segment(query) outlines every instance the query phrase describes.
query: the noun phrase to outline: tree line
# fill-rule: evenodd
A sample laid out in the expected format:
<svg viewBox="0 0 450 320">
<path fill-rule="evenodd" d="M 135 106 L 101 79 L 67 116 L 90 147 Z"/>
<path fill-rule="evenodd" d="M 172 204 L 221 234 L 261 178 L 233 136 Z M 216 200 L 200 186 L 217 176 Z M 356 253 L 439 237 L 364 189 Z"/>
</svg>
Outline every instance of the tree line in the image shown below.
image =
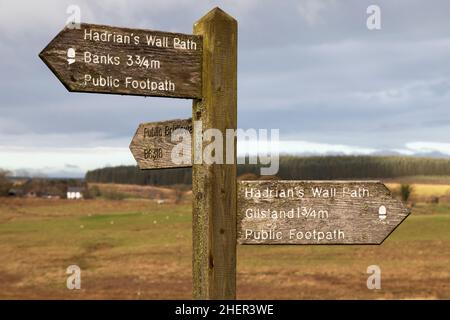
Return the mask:
<svg viewBox="0 0 450 320">
<path fill-rule="evenodd" d="M 280 167 L 276 178 L 291 180 L 320 180 L 343 179 L 376 179 L 423 175 L 450 176 L 450 159 L 404 157 L 388 156 L 383 157 L 363 156 L 317 156 L 311 157 L 281 156 L 280 161 Z M 137 166 L 119 166 L 98 169 L 86 172 L 86 182 L 131 184 L 146 185 L 158 185 L 191 184 L 191 168 L 148 170 L 139 170 Z M 237 165 L 238 176 L 259 177 L 260 165 L 247 165 Z"/>
</svg>

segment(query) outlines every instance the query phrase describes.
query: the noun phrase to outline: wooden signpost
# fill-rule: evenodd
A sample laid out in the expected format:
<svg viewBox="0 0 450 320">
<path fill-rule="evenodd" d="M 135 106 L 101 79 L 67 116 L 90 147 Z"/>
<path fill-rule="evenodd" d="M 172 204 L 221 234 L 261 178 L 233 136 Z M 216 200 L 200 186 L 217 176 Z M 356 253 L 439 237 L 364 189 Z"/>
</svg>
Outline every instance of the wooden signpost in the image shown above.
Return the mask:
<svg viewBox="0 0 450 320">
<path fill-rule="evenodd" d="M 186 119 L 184 120 L 175 120 L 151 123 L 144 123 L 140 124 L 134 136 L 130 145 L 130 149 L 140 169 L 178 168 L 183 167 L 192 167 L 191 146 L 190 142 L 187 146 L 185 140 L 177 141 L 172 141 L 172 133 L 178 129 L 184 129 L 187 133 L 192 134 L 192 119 Z M 175 160 L 173 153 L 176 153 Z M 184 152 L 186 150 L 189 152 Z"/>
<path fill-rule="evenodd" d="M 198 145 L 195 138 L 192 147 L 194 160 L 192 181 L 193 203 L 193 293 L 194 299 L 235 299 L 236 295 L 236 212 L 237 208 L 236 189 L 236 142 L 232 151 L 233 164 L 196 164 L 205 145 Z M 202 99 L 193 101 L 193 120 L 202 122 L 202 132 L 211 128 L 218 129 L 223 134 L 228 129 L 237 129 L 237 21 L 221 10 L 217 8 L 211 11 L 194 24 L 194 33 L 203 37 L 204 52 L 202 64 Z M 200 134 L 194 125 L 194 136 Z M 223 149 L 226 150 L 225 140 Z"/>
<path fill-rule="evenodd" d="M 145 123 L 140 124 L 129 147 L 141 169 L 192 167 L 193 215 L 193 298 L 198 299 L 236 299 L 236 244 L 380 244 L 410 213 L 401 203 L 394 199 L 382 183 L 367 181 L 246 181 L 236 184 L 236 142 L 226 159 L 234 159 L 233 164 L 202 163 L 202 152 L 207 142 L 194 138 L 209 129 L 218 129 L 221 133 L 237 128 L 237 21 L 217 7 L 194 24 L 194 35 L 88 24 L 81 24 L 80 29 L 64 28 L 39 55 L 69 91 L 183 98 L 193 98 L 192 119 Z M 181 145 L 182 149 L 192 151 L 182 163 L 174 160 L 173 151 L 179 143 L 172 140 L 172 132 L 178 128 L 186 129 L 193 137 L 191 145 Z M 197 120 L 202 126 L 192 125 Z"/>
<path fill-rule="evenodd" d="M 69 91 L 131 95 L 154 96 L 184 98 L 201 98 L 201 84 L 202 38 L 198 36 L 149 30 L 133 29 L 91 24 L 81 24 L 79 29 L 65 27 L 39 55 L 42 59 Z"/>
<path fill-rule="evenodd" d="M 374 181 L 243 181 L 239 183 L 238 192 L 238 243 L 243 244 L 381 244 L 388 236 L 409 214 L 409 210 L 399 201 L 393 198 L 389 190 L 380 182 Z"/>
<path fill-rule="evenodd" d="M 69 91 L 81 92 L 186 98 L 193 98 L 193 119 L 201 121 L 203 127 L 193 130 L 194 136 L 211 128 L 223 131 L 237 128 L 237 21 L 220 9 L 214 8 L 194 25 L 194 35 L 88 24 L 81 24 L 79 29 L 65 28 L 55 37 L 39 55 L 46 64 Z M 197 299 L 235 299 L 236 252 L 236 148 L 234 144 L 233 155 L 235 160 L 233 165 L 213 164 L 193 164 L 193 296 Z M 163 128 L 187 124 L 188 120 L 177 120 L 173 122 L 140 124 L 130 148 L 140 167 L 145 169 L 177 167 L 169 156 L 169 150 L 174 146 L 168 135 L 155 136 L 154 132 Z M 192 159 L 200 158 L 204 145 L 192 143 Z"/>
</svg>

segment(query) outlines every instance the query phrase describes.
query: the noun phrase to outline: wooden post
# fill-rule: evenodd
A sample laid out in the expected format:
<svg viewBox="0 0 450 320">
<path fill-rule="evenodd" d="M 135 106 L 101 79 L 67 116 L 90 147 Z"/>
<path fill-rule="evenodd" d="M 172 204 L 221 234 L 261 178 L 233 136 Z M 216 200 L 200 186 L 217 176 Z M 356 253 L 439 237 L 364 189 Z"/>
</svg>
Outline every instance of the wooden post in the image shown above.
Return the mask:
<svg viewBox="0 0 450 320">
<path fill-rule="evenodd" d="M 236 299 L 236 215 L 237 209 L 236 174 L 236 142 L 234 148 L 234 164 L 199 164 L 193 163 L 193 299 Z M 194 24 L 194 33 L 203 36 L 202 89 L 202 100 L 193 100 L 193 121 L 201 120 L 203 132 L 210 128 L 219 129 L 225 138 L 226 129 L 237 129 L 237 21 L 219 8 L 215 8 Z M 208 142 L 204 142 L 200 151 L 194 140 L 192 144 L 194 161 Z M 193 138 L 198 134 L 195 124 Z M 226 151 L 224 138 L 224 151 Z"/>
</svg>

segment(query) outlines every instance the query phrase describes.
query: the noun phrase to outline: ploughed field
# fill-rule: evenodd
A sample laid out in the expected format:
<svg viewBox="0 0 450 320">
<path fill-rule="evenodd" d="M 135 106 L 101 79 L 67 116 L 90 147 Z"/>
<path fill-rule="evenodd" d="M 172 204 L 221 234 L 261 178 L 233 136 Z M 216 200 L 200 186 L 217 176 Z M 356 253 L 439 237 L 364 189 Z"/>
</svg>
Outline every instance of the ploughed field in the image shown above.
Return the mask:
<svg viewBox="0 0 450 320">
<path fill-rule="evenodd" d="M 79 201 L 48 199 L 0 198 L 0 298 L 62 299 L 191 299 L 191 256 L 192 252 L 190 199 L 177 204 L 172 201 L 158 201 L 127 197 L 121 200 L 96 199 Z M 436 202 L 427 200 L 431 194 L 447 195 L 448 185 L 418 185 L 412 213 L 381 246 L 284 246 L 238 246 L 237 267 L 237 296 L 242 299 L 410 299 L 415 298 L 450 299 L 450 203 L 444 201 Z M 74 264 L 81 268 L 81 290 L 69 290 L 66 286 L 66 268 Z M 378 265 L 381 269 L 381 290 L 369 290 L 366 285 L 368 265 Z"/>
</svg>

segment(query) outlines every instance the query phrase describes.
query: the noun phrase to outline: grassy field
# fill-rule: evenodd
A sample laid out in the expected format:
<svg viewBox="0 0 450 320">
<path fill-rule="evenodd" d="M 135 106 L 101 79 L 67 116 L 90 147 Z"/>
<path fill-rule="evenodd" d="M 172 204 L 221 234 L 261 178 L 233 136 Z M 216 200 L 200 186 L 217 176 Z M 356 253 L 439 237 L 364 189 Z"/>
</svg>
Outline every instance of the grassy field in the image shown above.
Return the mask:
<svg viewBox="0 0 450 320">
<path fill-rule="evenodd" d="M 0 298 L 89 299 L 121 298 L 126 299 L 146 299 L 191 298 L 191 206 L 188 201 L 177 205 L 170 203 L 159 204 L 149 200 L 128 198 L 124 200 L 88 200 L 80 201 L 37 199 L 5 199 L 0 199 Z M 388 298 L 403 299 L 450 299 L 450 203 L 416 203 L 411 216 L 380 246 L 238 246 L 237 296 L 242 299 L 384 299 Z M 82 268 L 82 289 L 70 291 L 66 287 L 66 268 L 73 263 Z M 368 290 L 366 268 L 373 264 L 380 265 L 382 273 L 382 290 Z M 439 192 L 447 192 L 448 186 L 431 186 Z M 415 192 L 423 192 L 419 187 Z"/>
<path fill-rule="evenodd" d="M 418 183 L 414 183 L 410 185 L 412 185 L 413 191 L 411 196 L 412 198 L 425 199 L 428 197 L 450 197 L 450 184 L 440 184 Z M 400 186 L 400 182 L 395 182 L 391 183 L 386 183 L 386 185 L 389 189 L 394 191 L 398 190 Z"/>
</svg>

